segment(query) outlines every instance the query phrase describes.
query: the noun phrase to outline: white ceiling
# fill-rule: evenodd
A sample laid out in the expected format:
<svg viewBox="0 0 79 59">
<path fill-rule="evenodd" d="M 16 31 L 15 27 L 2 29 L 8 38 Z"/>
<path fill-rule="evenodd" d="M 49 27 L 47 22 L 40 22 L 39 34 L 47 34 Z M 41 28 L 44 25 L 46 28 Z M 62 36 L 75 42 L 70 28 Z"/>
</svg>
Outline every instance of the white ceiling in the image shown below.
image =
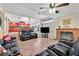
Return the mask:
<svg viewBox="0 0 79 59">
<path fill-rule="evenodd" d="M 68 6 L 59 8 L 56 9 L 60 11 L 59 12 L 58 14 L 53 13 L 55 14 L 52 14 L 48 13 L 48 9 L 44 9 L 40 10 L 40 7 L 44 6 L 48 6 L 49 3 L 0 3 L 0 7 L 2 7 L 6 12 L 20 16 L 32 16 L 32 17 L 40 19 L 41 18 L 45 18 L 43 17 L 47 18 L 45 17 L 51 17 L 56 18 L 69 15 L 76 13 L 79 13 L 79 3 L 73 3 Z M 41 13 L 39 16 L 39 11 Z"/>
<path fill-rule="evenodd" d="M 4 8 L 6 12 L 9 12 L 10 13 L 19 15 L 24 16 L 30 16 L 35 17 L 39 15 L 37 14 L 41 11 L 38 10 L 40 10 L 40 6 L 43 6 L 48 4 L 44 4 L 40 3 L 41 4 L 37 3 L 5 3 L 7 4 L 3 3 L 1 4 L 0 5 L 0 6 Z"/>
</svg>

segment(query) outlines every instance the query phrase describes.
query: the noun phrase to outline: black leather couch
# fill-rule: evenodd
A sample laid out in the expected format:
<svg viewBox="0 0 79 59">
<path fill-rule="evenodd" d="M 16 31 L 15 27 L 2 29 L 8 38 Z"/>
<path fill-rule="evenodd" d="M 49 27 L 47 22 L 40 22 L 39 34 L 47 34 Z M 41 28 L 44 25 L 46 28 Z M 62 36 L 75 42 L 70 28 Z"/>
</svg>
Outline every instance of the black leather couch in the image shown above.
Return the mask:
<svg viewBox="0 0 79 59">
<path fill-rule="evenodd" d="M 71 47 L 73 46 L 73 42 L 72 41 L 60 40 L 59 42 L 63 43 Z"/>
<path fill-rule="evenodd" d="M 5 40 L 4 43 L 2 46 L 8 51 L 5 53 L 1 54 L 1 56 L 8 56 L 6 55 L 11 56 L 15 56 L 20 55 L 20 49 L 16 41 L 16 38 L 15 37 L 11 37 L 11 40 L 7 42 Z"/>
<path fill-rule="evenodd" d="M 4 54 L 4 52 L 0 54 L 0 56 L 9 56 L 9 52 L 8 51 L 6 52 Z"/>
<path fill-rule="evenodd" d="M 46 50 L 49 54 L 49 56 L 58 56 L 58 54 L 57 54 L 53 51 L 50 49 L 46 49 Z"/>
<path fill-rule="evenodd" d="M 60 56 L 67 56 L 68 52 L 70 48 L 71 47 L 69 47 L 62 45 L 58 44 L 54 46 L 56 47 L 52 48 L 54 49 L 52 50 Z"/>
<path fill-rule="evenodd" d="M 35 55 L 36 56 L 50 56 L 50 54 L 45 50 Z"/>
<path fill-rule="evenodd" d="M 55 52 L 50 49 L 47 49 L 35 55 L 36 56 L 58 56 Z"/>
<path fill-rule="evenodd" d="M 36 38 L 39 36 L 35 33 L 30 31 L 31 30 L 25 31 L 27 30 L 22 30 L 20 35 L 19 36 L 21 41 L 23 41 Z"/>
<path fill-rule="evenodd" d="M 59 41 L 57 44 L 53 45 L 47 47 L 47 49 L 38 54 L 35 55 L 38 56 L 36 55 L 40 56 L 69 56 L 69 52 L 73 45 L 73 43 L 68 41 Z"/>
</svg>

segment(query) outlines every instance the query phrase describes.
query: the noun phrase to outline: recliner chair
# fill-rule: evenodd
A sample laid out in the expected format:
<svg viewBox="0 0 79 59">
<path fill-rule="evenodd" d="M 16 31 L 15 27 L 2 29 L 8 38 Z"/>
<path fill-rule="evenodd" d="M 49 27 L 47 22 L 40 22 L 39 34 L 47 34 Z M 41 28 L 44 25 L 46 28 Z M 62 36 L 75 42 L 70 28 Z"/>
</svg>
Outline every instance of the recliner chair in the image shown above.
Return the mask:
<svg viewBox="0 0 79 59">
<path fill-rule="evenodd" d="M 16 41 L 16 38 L 12 38 L 11 40 L 7 42 L 5 40 L 3 46 L 9 53 L 10 51 L 9 55 L 11 56 L 15 56 L 19 54 L 20 54 L 20 50 L 18 45 Z"/>
<path fill-rule="evenodd" d="M 69 49 L 72 48 L 70 46 L 60 42 L 56 45 L 60 45 L 65 47 Z"/>
<path fill-rule="evenodd" d="M 59 43 L 54 46 L 56 47 L 53 47 L 53 51 L 59 55 L 60 56 L 67 56 L 68 55 L 68 51 L 72 48 L 71 47 L 66 45 L 59 42 Z"/>
<path fill-rule="evenodd" d="M 48 49 L 52 49 L 55 45 L 52 45 L 47 47 Z"/>
<path fill-rule="evenodd" d="M 10 55 L 12 56 L 16 56 L 20 54 L 20 49 L 17 47 L 12 47 L 10 51 Z"/>
<path fill-rule="evenodd" d="M 51 56 L 58 56 L 54 51 L 50 49 L 46 49 L 46 50 L 49 54 Z"/>
<path fill-rule="evenodd" d="M 58 56 L 55 52 L 49 49 L 47 49 L 43 51 L 35 55 L 38 56 Z"/>
<path fill-rule="evenodd" d="M 6 42 L 5 40 L 3 46 L 5 49 L 9 49 L 13 47 L 18 47 L 18 45 L 16 41 L 16 38 L 11 38 L 11 40 Z"/>
<path fill-rule="evenodd" d="M 71 47 L 73 46 L 73 43 L 69 41 L 63 40 L 58 41 L 62 43 L 63 43 Z"/>
<path fill-rule="evenodd" d="M 0 56 L 9 56 L 9 52 L 8 51 L 4 53 L 1 53 Z"/>
<path fill-rule="evenodd" d="M 50 54 L 46 51 L 45 50 L 40 53 L 36 54 L 36 56 L 50 56 Z"/>
</svg>

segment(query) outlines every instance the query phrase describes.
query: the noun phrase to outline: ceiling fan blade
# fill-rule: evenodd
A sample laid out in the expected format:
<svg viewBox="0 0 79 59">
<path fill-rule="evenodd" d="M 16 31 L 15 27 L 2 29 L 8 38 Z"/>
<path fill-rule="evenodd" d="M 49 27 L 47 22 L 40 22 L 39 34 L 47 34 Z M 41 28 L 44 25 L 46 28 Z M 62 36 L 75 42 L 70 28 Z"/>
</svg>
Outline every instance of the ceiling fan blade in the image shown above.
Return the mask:
<svg viewBox="0 0 79 59">
<path fill-rule="evenodd" d="M 54 8 L 56 4 L 57 3 L 52 3 L 54 4 L 50 3 L 48 6 L 40 7 L 40 9 L 45 9 Z"/>
<path fill-rule="evenodd" d="M 47 7 L 40 7 L 40 9 L 49 9 L 48 5 Z"/>
<path fill-rule="evenodd" d="M 40 7 L 40 9 L 44 9 L 44 7 Z"/>
<path fill-rule="evenodd" d="M 68 3 L 65 3 L 61 4 L 55 7 L 60 7 L 67 6 L 70 4 Z"/>
</svg>

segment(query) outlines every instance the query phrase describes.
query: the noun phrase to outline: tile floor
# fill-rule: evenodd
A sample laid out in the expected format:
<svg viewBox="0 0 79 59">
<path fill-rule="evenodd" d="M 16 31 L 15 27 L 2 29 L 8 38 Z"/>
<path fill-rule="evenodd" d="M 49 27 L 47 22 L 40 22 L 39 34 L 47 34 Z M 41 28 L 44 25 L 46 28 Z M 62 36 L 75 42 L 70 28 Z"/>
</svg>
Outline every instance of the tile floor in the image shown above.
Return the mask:
<svg viewBox="0 0 79 59">
<path fill-rule="evenodd" d="M 20 41 L 20 40 L 17 34 L 11 34 L 12 36 L 16 36 L 17 40 L 18 43 L 22 53 L 23 53 L 24 56 L 31 56 L 36 54 L 44 50 L 49 46 L 53 44 L 56 44 L 58 41 L 52 39 L 46 38 L 40 38 L 42 37 L 35 39 L 33 39 L 25 41 Z"/>
</svg>

